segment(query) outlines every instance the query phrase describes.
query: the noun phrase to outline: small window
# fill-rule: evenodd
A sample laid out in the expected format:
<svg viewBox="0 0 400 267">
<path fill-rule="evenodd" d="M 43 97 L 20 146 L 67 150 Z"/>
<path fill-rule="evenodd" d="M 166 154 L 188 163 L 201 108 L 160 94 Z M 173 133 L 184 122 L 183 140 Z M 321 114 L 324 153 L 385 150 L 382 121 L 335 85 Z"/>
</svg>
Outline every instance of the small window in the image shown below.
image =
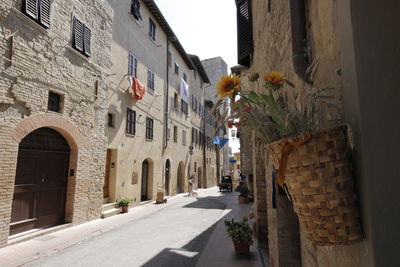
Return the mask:
<svg viewBox="0 0 400 267">
<path fill-rule="evenodd" d="M 53 92 L 49 91 L 48 100 L 48 110 L 51 111 L 56 112 L 60 112 L 61 100 L 61 95 Z"/>
<path fill-rule="evenodd" d="M 184 114 L 188 115 L 188 106 L 186 102 L 182 99 L 181 100 L 181 110 L 182 114 Z"/>
<path fill-rule="evenodd" d="M 184 130 L 182 130 L 182 145 L 186 145 L 186 131 Z"/>
<path fill-rule="evenodd" d="M 179 67 L 178 63 L 175 62 L 175 74 L 178 75 L 179 75 Z"/>
<path fill-rule="evenodd" d="M 149 19 L 149 35 L 151 39 L 155 41 L 156 27 L 155 23 L 154 22 L 150 17 Z"/>
<path fill-rule="evenodd" d="M 178 95 L 176 92 L 174 95 L 174 109 L 178 109 Z"/>
<path fill-rule="evenodd" d="M 174 134 L 173 132 L 174 136 L 174 142 L 177 143 L 178 137 L 178 131 L 177 126 L 174 126 Z"/>
<path fill-rule="evenodd" d="M 197 78 L 197 74 L 196 70 L 193 71 L 194 75 L 194 79 L 196 80 Z"/>
<path fill-rule="evenodd" d="M 167 140 L 170 140 L 170 136 L 171 132 L 169 128 L 167 130 Z"/>
<path fill-rule="evenodd" d="M 131 12 L 135 19 L 138 20 L 142 20 L 142 17 L 140 13 L 140 4 L 139 0 L 133 0 L 131 6 Z"/>
<path fill-rule="evenodd" d="M 128 108 L 127 111 L 127 116 L 126 133 L 128 134 L 135 135 L 136 129 L 135 125 L 136 121 L 136 112 Z"/>
<path fill-rule="evenodd" d="M 195 142 L 195 130 L 196 129 L 192 128 L 191 141 L 192 146 Z"/>
<path fill-rule="evenodd" d="M 107 125 L 108 127 L 113 128 L 115 127 L 115 115 L 110 113 L 108 113 L 107 121 Z"/>
<path fill-rule="evenodd" d="M 129 53 L 129 64 L 128 73 L 130 76 L 137 77 L 137 58 L 131 53 Z"/>
<path fill-rule="evenodd" d="M 234 138 L 236 137 L 236 131 L 235 130 L 231 130 L 231 137 Z"/>
<path fill-rule="evenodd" d="M 184 72 L 183 74 L 183 79 L 186 83 L 187 81 L 187 76 Z"/>
<path fill-rule="evenodd" d="M 194 172 L 198 171 L 197 170 L 197 162 L 194 162 Z"/>
<path fill-rule="evenodd" d="M 149 140 L 153 140 L 153 128 L 154 120 L 148 117 L 146 119 L 146 139 Z"/>
<path fill-rule="evenodd" d="M 39 24 L 43 27 L 47 29 L 50 27 L 51 15 L 51 7 L 52 1 L 50 0 L 25 0 L 23 6 L 23 12 L 29 17 Z"/>
<path fill-rule="evenodd" d="M 149 90 L 154 91 L 154 73 L 150 70 L 148 70 L 148 73 L 147 86 Z"/>
<path fill-rule="evenodd" d="M 88 57 L 92 56 L 91 55 L 91 32 L 90 28 L 89 28 L 78 19 L 74 16 L 73 31 L 73 47 L 78 51 L 84 55 Z"/>
</svg>

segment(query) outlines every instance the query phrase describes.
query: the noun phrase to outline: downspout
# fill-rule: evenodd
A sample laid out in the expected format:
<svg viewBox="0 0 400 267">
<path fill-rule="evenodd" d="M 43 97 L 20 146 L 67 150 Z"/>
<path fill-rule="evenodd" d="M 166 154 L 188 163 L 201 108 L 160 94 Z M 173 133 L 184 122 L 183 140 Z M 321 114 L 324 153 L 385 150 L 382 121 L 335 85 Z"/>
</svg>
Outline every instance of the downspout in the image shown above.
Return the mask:
<svg viewBox="0 0 400 267">
<path fill-rule="evenodd" d="M 207 168 L 206 153 L 206 137 L 207 139 L 206 130 L 206 126 L 205 115 L 204 113 L 204 118 L 202 118 L 203 124 L 203 132 L 204 136 L 203 149 L 203 181 L 208 181 L 206 180 L 207 176 L 206 173 Z M 208 109 L 205 104 L 205 89 L 210 87 L 212 85 L 210 84 L 209 83 L 207 87 L 206 85 L 203 89 L 202 87 L 203 93 L 203 103 L 204 111 L 207 109 L 207 113 L 208 113 Z"/>
<path fill-rule="evenodd" d="M 164 130 L 163 147 L 162 154 L 164 155 L 166 149 L 168 145 L 168 120 L 169 100 L 169 63 L 168 59 L 169 47 L 169 36 L 167 39 L 166 51 L 167 52 L 166 63 L 166 98 L 165 102 L 164 121 Z"/>
</svg>

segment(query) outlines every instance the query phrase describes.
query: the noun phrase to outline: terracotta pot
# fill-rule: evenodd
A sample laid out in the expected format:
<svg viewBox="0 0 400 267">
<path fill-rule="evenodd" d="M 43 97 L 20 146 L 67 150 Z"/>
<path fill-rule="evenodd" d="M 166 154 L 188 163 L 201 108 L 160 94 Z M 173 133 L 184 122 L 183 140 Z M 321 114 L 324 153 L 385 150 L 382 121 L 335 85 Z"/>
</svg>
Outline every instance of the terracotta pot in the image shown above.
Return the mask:
<svg viewBox="0 0 400 267">
<path fill-rule="evenodd" d="M 239 254 L 249 254 L 249 244 L 243 243 L 235 243 L 234 241 L 235 252 Z"/>
<path fill-rule="evenodd" d="M 123 206 L 121 207 L 122 213 L 127 213 L 128 211 L 129 206 Z"/>
<path fill-rule="evenodd" d="M 249 201 L 248 197 L 240 196 L 239 197 L 239 204 L 245 204 L 249 203 Z"/>
</svg>

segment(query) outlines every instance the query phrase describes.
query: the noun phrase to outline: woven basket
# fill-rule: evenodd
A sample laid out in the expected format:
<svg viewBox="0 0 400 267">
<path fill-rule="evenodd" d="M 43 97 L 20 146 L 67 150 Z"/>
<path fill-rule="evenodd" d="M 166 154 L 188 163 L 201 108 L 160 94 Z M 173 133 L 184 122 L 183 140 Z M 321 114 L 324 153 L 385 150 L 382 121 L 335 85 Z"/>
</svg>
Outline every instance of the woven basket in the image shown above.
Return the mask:
<svg viewBox="0 0 400 267">
<path fill-rule="evenodd" d="M 350 171 L 348 157 L 350 152 L 347 136 L 347 127 L 343 126 L 336 128 L 322 131 L 311 134 L 306 142 L 294 147 L 287 155 L 286 173 L 284 171 L 284 181 L 292 198 L 294 210 L 297 214 L 301 225 L 307 236 L 314 244 L 323 245 L 346 244 L 358 241 L 361 237 L 358 212 L 355 204 L 356 198 L 354 191 L 354 183 Z M 282 140 L 269 144 L 267 147 L 274 163 L 278 167 L 281 159 L 284 146 L 298 143 L 305 137 L 296 137 L 289 139 Z"/>
</svg>

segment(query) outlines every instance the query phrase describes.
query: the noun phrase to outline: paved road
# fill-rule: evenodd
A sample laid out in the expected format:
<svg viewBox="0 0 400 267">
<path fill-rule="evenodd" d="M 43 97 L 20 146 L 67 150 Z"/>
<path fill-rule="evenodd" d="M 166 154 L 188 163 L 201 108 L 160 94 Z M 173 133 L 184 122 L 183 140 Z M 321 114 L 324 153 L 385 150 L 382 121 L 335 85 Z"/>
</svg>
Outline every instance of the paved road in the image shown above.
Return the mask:
<svg viewBox="0 0 400 267">
<path fill-rule="evenodd" d="M 179 196 L 174 198 L 161 209 L 154 209 L 154 212 L 138 217 L 117 228 L 82 242 L 30 263 L 24 266 L 72 266 L 76 267 L 81 266 L 176 266 L 194 266 L 198 260 L 218 221 L 223 217 L 226 206 L 222 200 L 223 196 L 205 196 L 198 198 Z"/>
</svg>

